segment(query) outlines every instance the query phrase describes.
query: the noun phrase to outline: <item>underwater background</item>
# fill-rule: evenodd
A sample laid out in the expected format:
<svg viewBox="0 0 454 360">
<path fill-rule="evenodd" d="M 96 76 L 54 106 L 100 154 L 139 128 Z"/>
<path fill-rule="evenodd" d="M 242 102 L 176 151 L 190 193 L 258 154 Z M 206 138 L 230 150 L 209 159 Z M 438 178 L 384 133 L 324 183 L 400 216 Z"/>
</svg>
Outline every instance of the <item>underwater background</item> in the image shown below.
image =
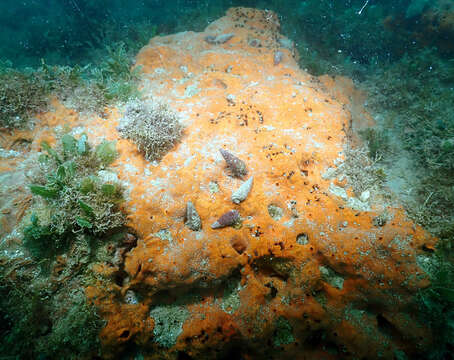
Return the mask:
<svg viewBox="0 0 454 360">
<path fill-rule="evenodd" d="M 22 1 L 2 0 L 0 16 L 0 359 L 453 359 L 454 347 L 454 275 L 452 246 L 454 238 L 454 0 L 376 0 L 200 1 L 48 0 Z"/>
</svg>

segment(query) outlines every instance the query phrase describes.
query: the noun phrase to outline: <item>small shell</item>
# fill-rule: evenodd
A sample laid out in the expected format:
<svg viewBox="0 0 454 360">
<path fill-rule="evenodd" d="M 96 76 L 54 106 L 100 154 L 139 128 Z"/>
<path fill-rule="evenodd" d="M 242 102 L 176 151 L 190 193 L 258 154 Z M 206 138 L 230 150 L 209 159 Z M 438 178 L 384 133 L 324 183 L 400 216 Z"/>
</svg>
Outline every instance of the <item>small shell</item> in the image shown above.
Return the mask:
<svg viewBox="0 0 454 360">
<path fill-rule="evenodd" d="M 360 196 L 360 200 L 363 202 L 367 202 L 369 200 L 370 196 L 370 191 L 368 190 L 366 190 L 362 192 Z"/>
<path fill-rule="evenodd" d="M 275 51 L 273 59 L 273 62 L 275 66 L 281 63 L 283 59 L 283 54 L 284 56 L 283 52 L 279 51 Z"/>
<path fill-rule="evenodd" d="M 136 238 L 133 234 L 129 233 L 126 233 L 124 236 L 123 240 L 123 244 L 133 245 L 135 244 L 137 239 Z"/>
<path fill-rule="evenodd" d="M 240 215 L 238 211 L 236 210 L 231 210 L 221 216 L 218 220 L 211 225 L 212 230 L 213 229 L 222 228 L 233 225 L 240 219 Z"/>
<path fill-rule="evenodd" d="M 228 87 L 227 84 L 223 81 L 219 79 L 213 79 L 212 84 L 214 86 L 220 88 L 226 89 Z"/>
<path fill-rule="evenodd" d="M 195 207 L 192 202 L 188 201 L 186 208 L 185 220 L 185 225 L 189 227 L 190 229 L 194 231 L 198 231 L 201 229 L 202 225 L 201 219 L 195 208 Z"/>
<path fill-rule="evenodd" d="M 218 45 L 223 44 L 230 40 L 230 39 L 234 37 L 234 35 L 233 33 L 229 33 L 227 34 L 222 34 L 217 36 L 209 35 L 205 37 L 205 41 L 211 44 L 213 44 Z"/>
<path fill-rule="evenodd" d="M 127 290 L 125 296 L 124 295 L 124 300 L 126 304 L 138 304 L 138 300 L 136 294 L 131 290 Z"/>
<path fill-rule="evenodd" d="M 124 262 L 124 257 L 127 251 L 128 250 L 124 247 L 121 247 L 116 249 L 112 260 L 113 265 L 120 267 Z"/>
<path fill-rule="evenodd" d="M 241 160 L 229 152 L 223 149 L 219 149 L 220 152 L 227 164 L 233 176 L 241 178 L 246 175 L 247 175 L 248 171 L 247 172 L 246 164 Z"/>
<path fill-rule="evenodd" d="M 204 39 L 207 43 L 214 44 L 215 44 L 216 37 L 212 35 L 209 35 L 204 38 Z"/>
<path fill-rule="evenodd" d="M 230 40 L 230 39 L 234 37 L 234 35 L 233 33 L 230 33 L 226 34 L 222 34 L 216 37 L 215 42 L 216 40 L 216 44 L 223 44 Z"/>
<path fill-rule="evenodd" d="M 255 47 L 260 47 L 261 45 L 260 40 L 253 38 L 255 39 L 251 39 L 248 44 L 250 45 L 248 46 Z"/>
<path fill-rule="evenodd" d="M 231 197 L 232 201 L 236 204 L 238 204 L 246 199 L 252 188 L 253 182 L 253 176 L 252 176 L 246 181 L 234 192 L 233 193 Z"/>
</svg>

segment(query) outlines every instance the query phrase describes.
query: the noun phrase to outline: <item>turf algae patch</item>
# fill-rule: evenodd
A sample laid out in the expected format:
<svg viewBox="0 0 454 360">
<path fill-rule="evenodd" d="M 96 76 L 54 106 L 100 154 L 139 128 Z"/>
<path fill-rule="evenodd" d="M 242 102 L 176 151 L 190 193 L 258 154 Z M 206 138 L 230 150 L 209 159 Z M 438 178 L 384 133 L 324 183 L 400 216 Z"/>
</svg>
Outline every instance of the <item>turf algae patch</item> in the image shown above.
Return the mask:
<svg viewBox="0 0 454 360">
<path fill-rule="evenodd" d="M 242 288 L 239 279 L 233 278 L 226 282 L 225 287 L 221 301 L 221 307 L 226 313 L 232 314 L 239 308 L 241 304 L 241 300 L 239 294 Z"/>
<path fill-rule="evenodd" d="M 292 343 L 296 340 L 293 334 L 293 329 L 291 325 L 287 319 L 283 317 L 279 317 L 276 322 L 275 325 L 275 331 L 274 335 L 273 344 L 275 347 L 279 347 L 283 345 L 287 345 Z"/>
<path fill-rule="evenodd" d="M 175 345 L 179 335 L 183 332 L 182 327 L 184 322 L 190 315 L 189 311 L 182 305 L 162 305 L 154 308 L 150 311 L 150 315 L 154 320 L 154 328 L 153 332 L 154 336 L 153 340 L 163 347 L 169 348 Z"/>
<path fill-rule="evenodd" d="M 268 212 L 270 216 L 273 220 L 278 221 L 282 218 L 284 214 L 283 209 L 276 205 L 272 204 L 271 204 L 269 205 L 268 206 Z"/>
</svg>

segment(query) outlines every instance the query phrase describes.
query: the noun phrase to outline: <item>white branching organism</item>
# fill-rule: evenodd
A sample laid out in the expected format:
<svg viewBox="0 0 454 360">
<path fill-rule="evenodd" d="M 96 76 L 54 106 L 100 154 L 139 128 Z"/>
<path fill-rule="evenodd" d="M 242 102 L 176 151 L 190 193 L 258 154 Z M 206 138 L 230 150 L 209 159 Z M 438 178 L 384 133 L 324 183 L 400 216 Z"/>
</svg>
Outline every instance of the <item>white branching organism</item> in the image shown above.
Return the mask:
<svg viewBox="0 0 454 360">
<path fill-rule="evenodd" d="M 143 152 L 149 161 L 158 160 L 168 152 L 180 139 L 182 135 L 183 127 L 179 120 L 179 115 L 167 105 L 158 101 L 146 101 L 135 99 L 128 102 L 125 109 L 124 115 L 120 120 L 119 131 L 123 137 L 131 140 L 137 144 L 139 151 Z"/>
</svg>

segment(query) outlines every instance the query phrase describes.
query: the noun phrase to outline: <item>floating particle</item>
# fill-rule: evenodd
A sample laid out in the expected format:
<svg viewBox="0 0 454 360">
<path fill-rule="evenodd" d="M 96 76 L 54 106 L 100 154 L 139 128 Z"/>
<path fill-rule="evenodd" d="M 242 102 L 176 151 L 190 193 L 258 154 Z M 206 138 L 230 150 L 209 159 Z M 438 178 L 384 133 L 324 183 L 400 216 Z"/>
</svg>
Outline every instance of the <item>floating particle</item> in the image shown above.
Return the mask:
<svg viewBox="0 0 454 360">
<path fill-rule="evenodd" d="M 227 164 L 233 176 L 241 178 L 246 175 L 247 175 L 248 172 L 245 163 L 231 153 L 223 149 L 220 149 L 220 152 Z"/>
<path fill-rule="evenodd" d="M 290 39 L 286 38 L 280 38 L 278 41 L 281 46 L 289 50 L 292 50 L 294 46 L 292 41 Z"/>
<path fill-rule="evenodd" d="M 201 229 L 202 225 L 201 219 L 195 208 L 194 204 L 193 203 L 189 201 L 187 204 L 186 208 L 185 221 L 185 225 L 189 227 L 190 229 L 194 231 L 198 231 Z"/>
<path fill-rule="evenodd" d="M 213 229 L 222 228 L 233 225 L 238 222 L 240 218 L 240 213 L 236 210 L 231 210 L 221 216 L 218 220 L 211 225 L 212 230 Z"/>
<path fill-rule="evenodd" d="M 246 181 L 234 192 L 233 193 L 231 197 L 232 201 L 236 204 L 238 204 L 246 199 L 252 188 L 253 182 L 253 176 L 252 176 Z"/>
</svg>

